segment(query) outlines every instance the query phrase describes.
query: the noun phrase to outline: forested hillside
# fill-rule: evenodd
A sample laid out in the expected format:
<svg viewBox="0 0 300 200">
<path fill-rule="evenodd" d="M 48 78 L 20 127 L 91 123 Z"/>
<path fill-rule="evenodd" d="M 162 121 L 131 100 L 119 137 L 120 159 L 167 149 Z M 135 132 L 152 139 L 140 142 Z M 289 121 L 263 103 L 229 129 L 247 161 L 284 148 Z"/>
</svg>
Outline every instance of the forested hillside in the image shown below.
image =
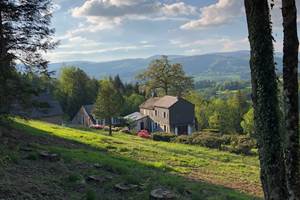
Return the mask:
<svg viewBox="0 0 300 200">
<path fill-rule="evenodd" d="M 169 56 L 170 60 L 175 63 L 181 63 L 185 71 L 190 75 L 194 76 L 198 80 L 204 79 L 215 80 L 236 80 L 241 79 L 246 80 L 250 80 L 249 55 L 249 51 L 238 51 L 237 52 L 223 53 L 215 53 L 202 55 L 188 56 Z M 55 71 L 59 74 L 59 70 L 63 65 L 68 66 L 72 65 L 77 66 L 84 70 L 87 74 L 96 78 L 102 78 L 109 75 L 113 76 L 118 74 L 126 81 L 132 81 L 137 73 L 145 69 L 151 61 L 160 57 L 159 55 L 147 58 L 129 59 L 107 62 L 90 62 L 80 61 L 56 63 L 50 63 L 49 68 L 50 71 Z M 282 61 L 281 56 L 279 53 L 276 58 L 277 65 L 279 72 L 282 68 Z"/>
</svg>

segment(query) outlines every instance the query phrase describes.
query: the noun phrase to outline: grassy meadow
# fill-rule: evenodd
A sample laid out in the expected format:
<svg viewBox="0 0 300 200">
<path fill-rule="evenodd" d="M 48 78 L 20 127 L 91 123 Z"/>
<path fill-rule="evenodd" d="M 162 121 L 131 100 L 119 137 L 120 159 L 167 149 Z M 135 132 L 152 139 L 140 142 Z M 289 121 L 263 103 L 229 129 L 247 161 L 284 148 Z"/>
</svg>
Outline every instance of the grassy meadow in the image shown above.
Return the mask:
<svg viewBox="0 0 300 200">
<path fill-rule="evenodd" d="M 259 166 L 257 156 L 244 156 L 196 146 L 153 141 L 122 133 L 115 132 L 112 136 L 108 136 L 106 132 L 98 130 L 78 129 L 58 126 L 37 121 L 27 121 L 16 119 L 13 126 L 25 135 L 23 140 L 14 151 L 9 162 L 2 162 L 2 170 L 0 170 L 0 176 L 9 170 L 13 173 L 20 166 L 40 166 L 39 168 L 48 169 L 41 181 L 38 174 L 32 176 L 31 182 L 47 187 L 48 183 L 55 184 L 52 188 L 57 188 L 57 192 L 62 194 L 62 199 L 66 196 L 72 199 L 148 199 L 151 190 L 160 187 L 168 189 L 174 192 L 178 199 L 206 199 L 210 200 L 259 199 L 262 194 L 259 179 Z M 37 155 L 38 151 L 47 151 L 59 154 L 62 159 L 57 163 L 50 163 L 46 166 L 45 161 L 40 161 Z M 126 192 L 119 192 L 114 189 L 114 185 L 121 182 L 139 185 L 139 189 Z M 97 185 L 85 181 L 85 177 L 90 175 L 109 176 L 109 180 Z M 7 175 L 0 181 L 0 194 L 6 191 L 10 195 L 8 188 L 2 187 L 5 182 L 10 181 L 12 185 L 20 184 L 13 181 L 13 175 Z M 24 152 L 20 150 L 24 145 L 34 149 L 32 152 Z M 5 146 L 0 148 L 0 155 L 8 151 Z M 30 137 L 30 142 L 26 142 L 26 137 Z M 28 192 L 29 196 L 35 195 Z M 22 154 L 26 154 L 26 160 Z M 60 198 L 59 194 L 56 199 Z"/>
</svg>

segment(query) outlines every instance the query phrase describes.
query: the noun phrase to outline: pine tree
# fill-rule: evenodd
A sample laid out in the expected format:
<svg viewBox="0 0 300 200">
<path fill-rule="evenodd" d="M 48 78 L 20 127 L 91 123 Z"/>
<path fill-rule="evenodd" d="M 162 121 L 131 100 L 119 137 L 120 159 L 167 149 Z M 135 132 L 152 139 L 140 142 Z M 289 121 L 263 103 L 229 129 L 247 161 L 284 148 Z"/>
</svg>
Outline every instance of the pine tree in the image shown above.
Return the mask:
<svg viewBox="0 0 300 200">
<path fill-rule="evenodd" d="M 0 3 L 0 113 L 1 115 L 9 113 L 9 106 L 17 98 L 21 99 L 24 93 L 28 93 L 30 89 L 26 88 L 21 79 L 15 63 L 18 61 L 24 64 L 23 73 L 27 72 L 48 74 L 47 69 L 47 61 L 43 57 L 43 53 L 55 47 L 57 43 L 53 42 L 52 35 L 55 33 L 53 29 L 49 28 L 51 19 L 51 0 L 2 0 Z"/>
</svg>

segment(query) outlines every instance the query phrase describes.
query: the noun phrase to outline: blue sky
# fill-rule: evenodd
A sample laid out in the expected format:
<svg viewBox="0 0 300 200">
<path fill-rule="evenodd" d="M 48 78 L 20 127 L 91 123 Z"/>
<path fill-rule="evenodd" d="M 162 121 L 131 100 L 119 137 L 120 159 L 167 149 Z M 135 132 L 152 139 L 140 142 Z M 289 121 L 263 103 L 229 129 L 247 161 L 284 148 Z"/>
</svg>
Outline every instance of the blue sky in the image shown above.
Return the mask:
<svg viewBox="0 0 300 200">
<path fill-rule="evenodd" d="M 56 30 L 55 38 L 61 41 L 61 45 L 55 50 L 51 52 L 47 55 L 51 62 L 58 62 L 79 60 L 94 61 L 104 61 L 128 58 L 132 58 L 147 57 L 160 54 L 169 55 L 190 55 L 241 50 L 245 50 L 249 49 L 247 34 L 246 22 L 243 5 L 243 0 L 54 0 L 55 5 L 53 16 L 52 25 Z M 276 40 L 275 47 L 276 51 L 280 51 L 282 47 L 282 38 L 280 20 L 280 0 L 276 0 L 276 5 L 272 12 L 274 24 L 274 35 Z"/>
</svg>

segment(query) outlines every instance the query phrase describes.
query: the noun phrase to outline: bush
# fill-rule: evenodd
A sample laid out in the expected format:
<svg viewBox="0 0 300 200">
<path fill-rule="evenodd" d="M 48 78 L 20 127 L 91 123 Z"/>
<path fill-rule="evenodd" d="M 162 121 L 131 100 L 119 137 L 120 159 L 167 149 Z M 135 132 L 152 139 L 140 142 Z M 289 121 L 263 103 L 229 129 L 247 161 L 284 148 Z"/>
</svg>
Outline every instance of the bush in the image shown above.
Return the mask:
<svg viewBox="0 0 300 200">
<path fill-rule="evenodd" d="M 188 144 L 192 144 L 192 137 L 187 135 L 182 135 L 178 136 L 174 138 L 173 137 L 171 141 L 177 143 Z"/>
<path fill-rule="evenodd" d="M 252 153 L 251 150 L 256 147 L 256 143 L 255 140 L 254 140 L 248 136 L 239 136 L 232 138 L 231 147 L 230 151 L 234 153 L 241 154 L 250 155 Z"/>
<path fill-rule="evenodd" d="M 176 137 L 176 135 L 168 133 L 160 132 L 156 132 L 158 133 L 153 133 L 152 138 L 154 139 L 152 140 L 158 141 L 162 141 L 169 142 Z"/>
<path fill-rule="evenodd" d="M 220 133 L 219 129 L 218 129 L 206 128 L 208 129 L 203 129 L 202 132 L 207 132 L 216 133 Z"/>
<path fill-rule="evenodd" d="M 224 141 L 222 142 L 224 146 L 225 145 L 230 145 L 232 140 L 232 137 L 234 136 L 230 135 L 223 135 L 221 139 Z"/>
<path fill-rule="evenodd" d="M 206 132 L 207 133 L 201 133 L 196 135 L 198 136 L 194 136 L 194 138 L 192 140 L 192 144 L 199 145 L 210 148 L 214 148 L 221 149 L 222 143 L 223 145 L 223 141 L 222 139 L 218 134 Z"/>
</svg>

